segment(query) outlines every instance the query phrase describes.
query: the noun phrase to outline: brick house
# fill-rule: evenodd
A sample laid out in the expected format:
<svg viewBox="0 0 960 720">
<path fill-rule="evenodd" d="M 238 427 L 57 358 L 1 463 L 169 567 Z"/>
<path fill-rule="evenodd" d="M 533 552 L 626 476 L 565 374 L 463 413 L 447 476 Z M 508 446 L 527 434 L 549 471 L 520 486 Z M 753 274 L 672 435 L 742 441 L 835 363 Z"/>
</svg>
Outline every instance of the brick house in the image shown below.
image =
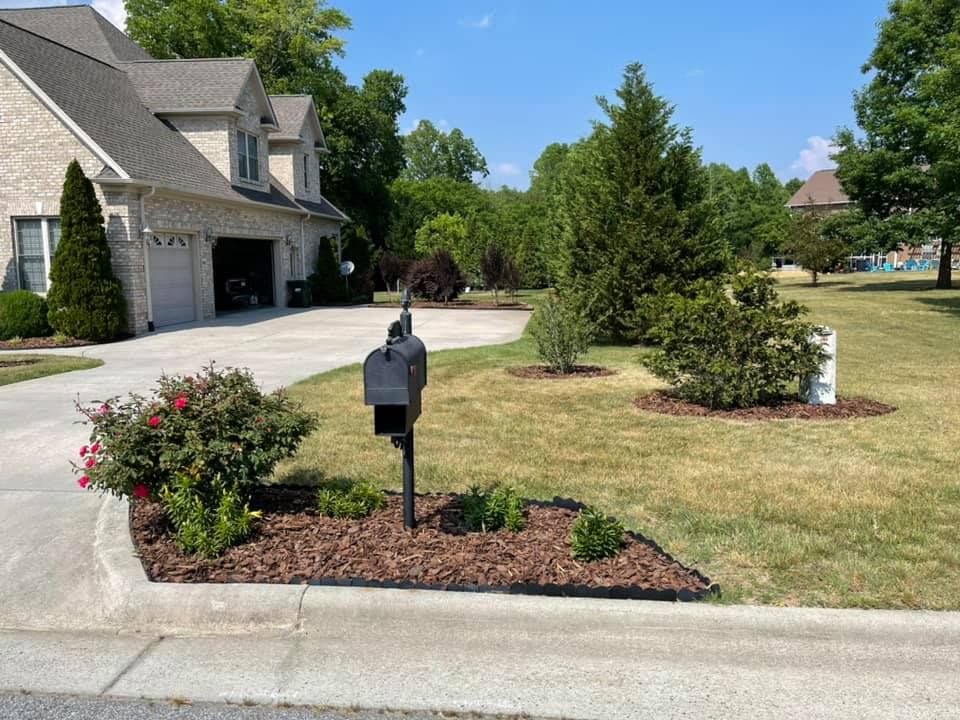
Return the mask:
<svg viewBox="0 0 960 720">
<path fill-rule="evenodd" d="M 94 183 L 104 213 L 114 270 L 125 288 L 131 332 L 142 333 L 156 327 L 215 317 L 217 313 L 251 304 L 286 305 L 287 281 L 304 279 L 313 271 L 321 238 L 337 237 L 348 218 L 321 195 L 320 163 L 327 148 L 311 97 L 267 95 L 254 62 L 246 59 L 155 60 L 89 6 L 67 7 L 0 11 L 0 151 L 6 170 L 0 182 L 0 290 L 22 288 L 41 293 L 47 290 L 50 261 L 59 237 L 59 201 L 66 167 L 75 157 Z"/>
<path fill-rule="evenodd" d="M 827 169 L 814 172 L 810 177 L 794 194 L 787 203 L 787 207 L 796 211 L 815 211 L 826 215 L 844 211 L 854 208 L 854 203 L 843 190 L 834 169 Z"/>
</svg>

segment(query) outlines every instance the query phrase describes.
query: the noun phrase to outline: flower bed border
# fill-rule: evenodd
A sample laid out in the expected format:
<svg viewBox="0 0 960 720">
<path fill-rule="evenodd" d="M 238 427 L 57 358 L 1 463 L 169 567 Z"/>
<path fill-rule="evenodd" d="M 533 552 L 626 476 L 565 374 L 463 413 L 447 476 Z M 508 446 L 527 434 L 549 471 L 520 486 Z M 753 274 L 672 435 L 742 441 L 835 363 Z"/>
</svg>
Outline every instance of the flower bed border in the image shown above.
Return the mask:
<svg viewBox="0 0 960 720">
<path fill-rule="evenodd" d="M 287 583 L 228 579 L 219 585 L 260 585 L 275 586 L 296 585 L 338 587 L 347 587 L 477 593 L 631 600 L 645 600 L 675 602 L 688 602 L 702 600 L 712 596 L 721 597 L 721 587 L 697 570 L 683 565 L 654 541 L 635 531 L 627 530 L 626 534 L 636 542 L 646 545 L 672 563 L 678 564 L 697 578 L 707 587 L 698 592 L 687 588 L 679 590 L 632 586 L 604 586 L 596 587 L 572 583 L 561 584 L 517 583 L 506 585 L 421 583 L 416 581 L 378 581 L 360 577 L 344 578 L 325 577 L 315 578 L 294 577 Z M 212 583 L 182 583 L 152 580 L 132 533 L 134 506 L 132 501 L 128 504 L 127 519 L 128 529 L 138 561 L 149 583 L 160 586 L 198 586 Z M 544 507 L 551 506 L 578 512 L 588 506 L 574 499 L 555 496 L 552 501 L 526 500 L 526 504 Z M 304 490 L 304 486 L 274 485 L 276 489 Z M 450 493 L 426 493 L 427 496 L 446 496 Z"/>
<path fill-rule="evenodd" d="M 511 376 L 526 380 L 556 380 L 579 379 L 588 379 L 609 377 L 619 374 L 617 369 L 593 365 L 575 365 L 573 371 L 569 373 L 554 373 L 545 364 L 523 366 L 512 366 L 504 369 Z"/>
<path fill-rule="evenodd" d="M 666 417 L 688 418 L 742 422 L 772 422 L 777 421 L 832 422 L 883 417 L 897 411 L 897 407 L 884 403 L 857 396 L 851 397 L 837 397 L 838 405 L 811 405 L 798 401 L 790 401 L 780 405 L 764 405 L 732 410 L 711 409 L 676 397 L 662 389 L 633 398 L 632 404 L 638 410 Z M 844 408 L 850 408 L 850 412 L 843 412 Z M 864 411 L 862 407 L 867 407 L 870 411 Z M 858 404 L 863 405 L 858 412 Z"/>
</svg>

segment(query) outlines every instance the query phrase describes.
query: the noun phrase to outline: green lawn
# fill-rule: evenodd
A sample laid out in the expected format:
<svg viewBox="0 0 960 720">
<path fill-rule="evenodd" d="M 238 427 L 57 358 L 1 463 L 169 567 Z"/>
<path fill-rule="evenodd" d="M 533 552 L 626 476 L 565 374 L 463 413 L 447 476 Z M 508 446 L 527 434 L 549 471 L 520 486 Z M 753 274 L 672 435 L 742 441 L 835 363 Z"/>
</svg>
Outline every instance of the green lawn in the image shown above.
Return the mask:
<svg viewBox="0 0 960 720">
<path fill-rule="evenodd" d="M 70 371 L 94 368 L 104 364 L 101 360 L 70 356 L 28 354 L 0 354 L 0 386 Z"/>
<path fill-rule="evenodd" d="M 864 395 L 898 406 L 897 413 L 879 418 L 823 423 L 788 421 L 748 424 L 721 420 L 665 417 L 635 410 L 630 400 L 660 386 L 638 363 L 641 348 L 607 347 L 593 349 L 587 361 L 618 368 L 619 374 L 611 378 L 537 381 L 514 378 L 502 368 L 536 361 L 529 337 L 508 345 L 431 354 L 430 378 L 417 431 L 418 490 L 427 491 L 463 490 L 472 483 L 513 482 L 529 497 L 573 496 L 621 517 L 627 525 L 652 537 L 683 562 L 696 567 L 722 585 L 726 602 L 814 606 L 960 608 L 960 353 L 960 291 L 932 291 L 933 275 L 874 275 L 828 276 L 814 289 L 803 276 L 783 280 L 781 292 L 810 306 L 812 320 L 838 328 L 840 390 L 843 395 Z M 281 479 L 368 478 L 394 490 L 400 488 L 400 455 L 387 440 L 372 437 L 372 411 L 362 404 L 360 367 L 354 366 L 311 378 L 291 391 L 322 416 L 322 427 L 278 474 Z"/>
</svg>

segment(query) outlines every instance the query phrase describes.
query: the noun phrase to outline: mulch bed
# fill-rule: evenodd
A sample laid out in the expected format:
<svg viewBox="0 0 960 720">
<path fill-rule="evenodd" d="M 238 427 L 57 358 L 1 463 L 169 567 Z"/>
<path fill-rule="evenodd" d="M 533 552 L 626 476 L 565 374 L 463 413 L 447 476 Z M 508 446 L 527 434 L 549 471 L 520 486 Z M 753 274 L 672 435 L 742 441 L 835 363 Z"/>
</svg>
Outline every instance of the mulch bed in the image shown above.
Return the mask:
<svg viewBox="0 0 960 720">
<path fill-rule="evenodd" d="M 18 367 L 35 364 L 41 361 L 37 358 L 12 360 L 5 360 L 0 357 L 0 368 Z"/>
<path fill-rule="evenodd" d="M 418 301 L 410 307 L 417 308 L 450 309 L 495 310 L 520 310 L 529 311 L 534 308 L 528 304 L 516 303 L 505 303 L 497 304 L 493 302 L 485 302 L 451 301 L 447 304 L 436 302 Z M 387 307 L 395 307 L 399 310 L 401 306 L 399 303 L 380 303 L 368 305 L 368 307 L 382 308 Z"/>
<path fill-rule="evenodd" d="M 260 489 L 250 505 L 264 511 L 251 540 L 215 559 L 205 560 L 183 554 L 172 541 L 170 526 L 160 503 L 139 500 L 131 506 L 131 532 L 147 575 L 152 581 L 183 583 L 227 583 L 236 582 L 403 587 L 466 591 L 676 600 L 695 600 L 720 591 L 709 579 L 675 561 L 657 545 L 637 534 L 627 533 L 625 549 L 616 557 L 591 563 L 574 561 L 569 543 L 570 528 L 581 506 L 570 500 L 528 504 L 526 528 L 518 534 L 503 530 L 486 534 L 467 531 L 458 495 L 417 495 L 418 528 L 411 533 L 402 528 L 402 496 L 389 494 L 387 507 L 362 520 L 331 519 L 315 512 L 316 489 L 276 487 Z"/>
<path fill-rule="evenodd" d="M 811 405 L 804 402 L 791 400 L 772 405 L 730 410 L 711 409 L 673 396 L 666 392 L 658 391 L 635 399 L 634 404 L 641 410 L 676 416 L 689 416 L 739 420 L 834 420 L 880 416 L 894 412 L 896 407 L 862 397 L 838 398 L 836 405 Z"/>
<path fill-rule="evenodd" d="M 562 373 L 556 372 L 544 365 L 530 365 L 532 366 L 508 367 L 507 372 L 517 377 L 528 379 L 561 379 L 607 377 L 616 374 L 617 370 L 590 365 L 576 365 L 571 373 Z"/>
<path fill-rule="evenodd" d="M 21 351 L 41 349 L 79 347 L 93 345 L 94 343 L 87 341 L 71 339 L 61 342 L 55 342 L 54 337 L 40 337 L 36 338 L 26 338 L 19 342 L 15 343 L 7 341 L 0 341 L 0 350 L 14 350 Z"/>
</svg>

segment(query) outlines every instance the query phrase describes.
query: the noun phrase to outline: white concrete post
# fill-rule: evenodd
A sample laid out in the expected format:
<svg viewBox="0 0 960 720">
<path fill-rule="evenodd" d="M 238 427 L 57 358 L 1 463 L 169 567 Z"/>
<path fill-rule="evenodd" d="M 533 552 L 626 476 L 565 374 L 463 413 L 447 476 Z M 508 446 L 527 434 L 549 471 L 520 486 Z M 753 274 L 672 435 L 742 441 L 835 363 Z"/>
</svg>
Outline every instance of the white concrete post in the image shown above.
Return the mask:
<svg viewBox="0 0 960 720">
<path fill-rule="evenodd" d="M 825 354 L 818 374 L 812 375 L 808 378 L 807 402 L 812 405 L 836 405 L 837 359 L 837 332 L 830 328 L 822 327 L 815 331 L 811 339 L 816 344 L 823 348 Z"/>
</svg>

